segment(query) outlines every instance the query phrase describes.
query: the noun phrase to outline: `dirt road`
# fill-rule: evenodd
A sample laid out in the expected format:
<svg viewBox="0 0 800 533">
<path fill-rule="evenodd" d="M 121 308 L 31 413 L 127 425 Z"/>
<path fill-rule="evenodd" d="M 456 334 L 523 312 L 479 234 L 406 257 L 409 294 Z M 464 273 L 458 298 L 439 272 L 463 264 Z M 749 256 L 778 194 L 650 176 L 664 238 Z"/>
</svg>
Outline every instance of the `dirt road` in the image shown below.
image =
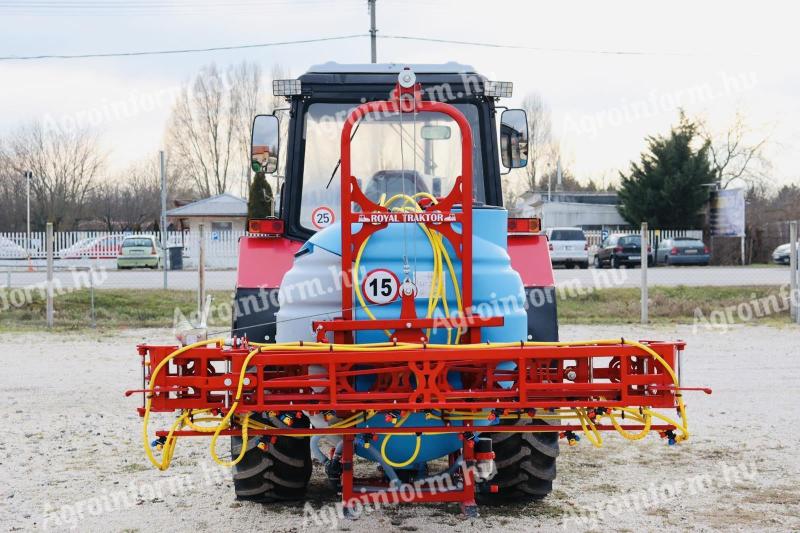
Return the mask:
<svg viewBox="0 0 800 533">
<path fill-rule="evenodd" d="M 563 531 L 796 530 L 800 529 L 800 456 L 797 452 L 800 429 L 790 415 L 800 404 L 800 331 L 788 327 L 742 326 L 723 334 L 680 327 L 650 329 L 595 327 L 563 327 L 562 339 L 606 338 L 617 335 L 633 338 L 682 338 L 689 341 L 683 373 L 685 385 L 708 385 L 715 394 L 687 393 L 691 441 L 671 447 L 654 435 L 634 443 L 608 433 L 603 449 L 594 449 L 585 439 L 576 447 L 563 446 L 555 492 L 541 503 L 482 510 L 482 518 L 463 520 L 456 510 L 442 506 L 392 507 L 373 511 L 354 521 L 328 522 L 336 496 L 326 488 L 320 472 L 315 472 L 312 505 L 314 516 L 301 505 L 264 506 L 234 501 L 228 473 L 212 464 L 205 439 L 180 441 L 171 470 L 161 472 L 153 470 L 141 451 L 141 421 L 134 411 L 141 399 L 123 397 L 122 390 L 139 387 L 141 376 L 134 345 L 145 340 L 169 341 L 168 331 L 129 331 L 116 334 L 2 334 L 0 340 L 3 437 L 0 442 L 0 523 L 10 531 L 72 528 L 81 531 L 290 531 L 339 529 L 353 531 L 470 531 L 487 528 L 509 531 Z"/>
</svg>

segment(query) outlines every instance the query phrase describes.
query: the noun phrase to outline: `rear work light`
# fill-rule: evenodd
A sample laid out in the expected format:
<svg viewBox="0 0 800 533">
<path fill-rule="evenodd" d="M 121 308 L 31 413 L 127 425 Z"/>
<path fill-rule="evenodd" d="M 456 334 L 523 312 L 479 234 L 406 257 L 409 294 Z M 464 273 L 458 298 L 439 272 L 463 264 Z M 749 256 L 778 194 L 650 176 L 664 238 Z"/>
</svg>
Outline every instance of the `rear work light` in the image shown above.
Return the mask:
<svg viewBox="0 0 800 533">
<path fill-rule="evenodd" d="M 513 82 L 503 81 L 489 81 L 487 80 L 484 85 L 484 93 L 486 96 L 498 98 L 504 97 L 509 98 L 512 96 L 513 90 Z"/>
<path fill-rule="evenodd" d="M 541 220 L 538 218 L 508 218 L 508 233 L 511 235 L 524 235 L 537 234 L 541 232 Z"/>
<path fill-rule="evenodd" d="M 268 219 L 252 219 L 248 221 L 248 232 L 252 234 L 271 236 L 279 236 L 284 234 L 284 221 L 276 218 L 270 218 Z"/>
<path fill-rule="evenodd" d="M 273 96 L 287 96 L 300 95 L 302 91 L 301 81 L 297 79 L 293 79 L 289 80 L 273 80 Z"/>
</svg>

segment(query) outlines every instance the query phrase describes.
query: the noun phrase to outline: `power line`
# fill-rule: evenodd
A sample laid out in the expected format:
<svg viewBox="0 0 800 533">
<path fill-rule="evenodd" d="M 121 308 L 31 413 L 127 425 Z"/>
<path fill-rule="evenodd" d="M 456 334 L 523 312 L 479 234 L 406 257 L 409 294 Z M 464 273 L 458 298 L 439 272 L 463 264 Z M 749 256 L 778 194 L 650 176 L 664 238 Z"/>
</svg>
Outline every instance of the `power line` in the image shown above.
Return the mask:
<svg viewBox="0 0 800 533">
<path fill-rule="evenodd" d="M 0 61 L 20 61 L 54 59 L 75 59 L 140 56 L 165 55 L 176 54 L 209 52 L 235 50 L 259 48 L 325 42 L 343 40 L 365 37 L 370 34 L 355 34 L 349 35 L 287 41 L 237 45 L 201 48 L 143 51 L 73 54 L 49 54 L 22 56 L 0 56 Z"/>
<path fill-rule="evenodd" d="M 394 35 L 381 34 L 378 37 L 382 39 L 387 39 L 413 41 L 446 44 L 464 45 L 481 47 L 511 49 L 541 52 L 587 54 L 612 55 L 649 56 L 657 55 L 678 56 L 689 56 L 695 54 L 683 52 L 668 52 L 623 50 L 589 49 L 557 48 L 551 47 L 535 47 L 523 45 L 494 43 L 421 37 L 416 36 Z"/>
<path fill-rule="evenodd" d="M 49 54 L 18 56 L 0 56 L 0 61 L 15 61 L 57 59 L 75 59 L 140 56 L 166 55 L 223 51 L 294 45 L 354 39 L 371 36 L 368 32 L 357 34 L 287 41 L 198 48 L 143 51 L 111 52 L 103 52 L 76 54 Z M 561 48 L 551 47 L 536 47 L 524 45 L 432 38 L 416 36 L 378 34 L 377 39 L 387 39 L 491 48 L 508 49 L 547 53 L 562 53 L 631 56 L 691 56 L 696 54 L 682 52 L 666 51 L 662 52 L 654 51 L 596 49 Z"/>
</svg>

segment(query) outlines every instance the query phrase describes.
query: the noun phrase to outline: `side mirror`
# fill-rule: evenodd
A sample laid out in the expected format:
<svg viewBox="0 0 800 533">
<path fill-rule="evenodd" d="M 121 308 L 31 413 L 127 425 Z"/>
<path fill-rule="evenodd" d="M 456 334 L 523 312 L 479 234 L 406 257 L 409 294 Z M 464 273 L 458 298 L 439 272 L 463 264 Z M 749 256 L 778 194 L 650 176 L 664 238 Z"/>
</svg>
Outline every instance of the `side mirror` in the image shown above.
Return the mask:
<svg viewBox="0 0 800 533">
<path fill-rule="evenodd" d="M 510 169 L 517 168 L 522 168 L 526 166 L 528 161 L 528 142 L 529 136 L 527 116 L 525 111 L 520 109 L 510 109 L 504 111 L 501 116 L 500 133 L 500 149 L 503 166 Z"/>
<path fill-rule="evenodd" d="M 254 120 L 252 128 L 251 143 L 251 167 L 254 172 L 263 172 L 267 174 L 271 174 L 277 171 L 278 167 L 279 141 L 279 123 L 277 117 L 273 115 L 257 115 Z"/>
</svg>

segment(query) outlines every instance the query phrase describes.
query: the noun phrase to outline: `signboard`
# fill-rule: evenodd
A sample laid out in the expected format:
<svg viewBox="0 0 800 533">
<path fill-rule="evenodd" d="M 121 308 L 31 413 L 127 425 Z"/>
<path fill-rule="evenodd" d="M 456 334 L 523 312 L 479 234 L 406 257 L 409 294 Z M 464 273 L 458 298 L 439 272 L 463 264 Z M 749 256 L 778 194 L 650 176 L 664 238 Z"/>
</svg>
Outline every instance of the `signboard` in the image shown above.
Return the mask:
<svg viewBox="0 0 800 533">
<path fill-rule="evenodd" d="M 712 236 L 744 237 L 745 233 L 745 193 L 744 189 L 727 189 L 711 192 L 710 205 L 710 228 Z"/>
<path fill-rule="evenodd" d="M 370 272 L 366 275 L 362 284 L 362 293 L 370 304 L 383 305 L 390 303 L 397 299 L 399 293 L 400 283 L 398 278 L 393 272 L 383 269 L 377 269 Z"/>
<path fill-rule="evenodd" d="M 326 206 L 320 206 L 313 210 L 311 215 L 312 219 L 312 223 L 317 229 L 322 229 L 333 224 L 335 220 L 335 215 L 332 209 Z"/>
</svg>

